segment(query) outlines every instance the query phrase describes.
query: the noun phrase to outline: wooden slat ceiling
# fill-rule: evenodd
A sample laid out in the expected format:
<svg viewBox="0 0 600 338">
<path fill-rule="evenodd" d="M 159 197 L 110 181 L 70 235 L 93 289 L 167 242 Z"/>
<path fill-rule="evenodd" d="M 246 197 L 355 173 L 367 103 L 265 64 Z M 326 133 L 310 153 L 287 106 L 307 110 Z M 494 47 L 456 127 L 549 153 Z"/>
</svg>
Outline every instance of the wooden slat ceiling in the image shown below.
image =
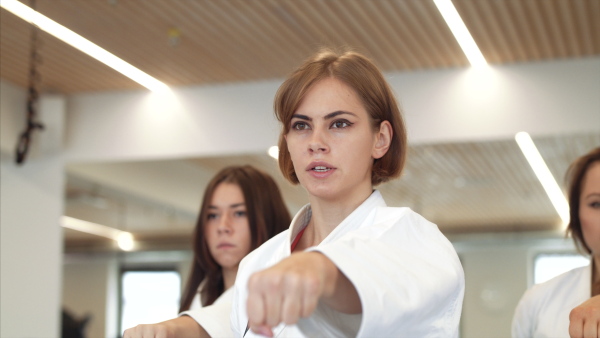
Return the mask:
<svg viewBox="0 0 600 338">
<path fill-rule="evenodd" d="M 36 0 L 35 9 L 85 37 L 170 86 L 182 86 L 239 81 L 251 81 L 284 77 L 302 60 L 321 46 L 349 46 L 370 56 L 384 71 L 404 71 L 468 66 L 466 58 L 431 0 L 257 0 L 253 1 L 243 0 Z M 488 62 L 494 65 L 557 59 L 578 58 L 600 54 L 600 0 L 453 0 L 455 5 Z M 40 69 L 43 90 L 67 94 L 103 90 L 143 89 L 139 85 L 99 62 L 45 33 L 40 33 L 42 43 L 39 51 L 43 59 Z M 21 86 L 26 86 L 29 63 L 31 26 L 2 8 L 0 12 L 0 77 Z M 173 45 L 168 37 L 173 28 L 180 32 L 179 42 Z"/>
</svg>

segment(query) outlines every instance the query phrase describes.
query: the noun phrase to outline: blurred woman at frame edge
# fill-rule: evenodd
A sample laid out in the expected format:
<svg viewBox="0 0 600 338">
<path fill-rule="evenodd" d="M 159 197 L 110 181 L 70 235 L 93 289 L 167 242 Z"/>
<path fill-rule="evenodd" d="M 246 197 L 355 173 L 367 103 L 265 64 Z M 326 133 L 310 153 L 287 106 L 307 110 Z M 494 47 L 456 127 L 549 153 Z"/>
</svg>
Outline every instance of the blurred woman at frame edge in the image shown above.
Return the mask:
<svg viewBox="0 0 600 338">
<path fill-rule="evenodd" d="M 543 283 L 535 285 L 525 292 L 515 311 L 512 326 L 512 337 L 599 337 L 600 337 L 600 146 L 573 162 L 566 174 L 569 185 L 568 196 L 570 208 L 570 220 L 567 230 L 571 235 L 580 252 L 591 255 L 591 263 L 587 266 L 574 269 Z"/>
<path fill-rule="evenodd" d="M 270 238 L 287 228 L 291 218 L 283 200 L 280 191 L 272 177 L 254 167 L 248 165 L 226 167 L 216 174 L 206 187 L 203 198 L 193 237 L 194 256 L 189 277 L 181 299 L 180 317 L 155 324 L 142 324 L 124 331 L 124 338 L 177 337 L 201 336 L 207 334 L 213 337 L 226 337 L 232 335 L 229 323 L 231 308 L 232 289 L 239 263 L 243 257 Z"/>
<path fill-rule="evenodd" d="M 248 255 L 241 263 L 235 285 L 231 324 L 235 337 L 277 336 L 282 337 L 387 337 L 396 336 L 419 337 L 457 337 L 464 290 L 464 274 L 455 249 L 435 225 L 409 209 L 387 207 L 380 193 L 372 187 L 400 175 L 406 154 L 407 138 L 399 107 L 391 89 L 381 73 L 369 59 L 355 52 L 336 53 L 330 50 L 324 50 L 307 61 L 288 77 L 279 88 L 274 103 L 276 116 L 282 124 L 279 146 L 279 164 L 283 174 L 291 183 L 303 185 L 311 202 L 297 213 L 288 230 L 270 240 Z"/>
</svg>

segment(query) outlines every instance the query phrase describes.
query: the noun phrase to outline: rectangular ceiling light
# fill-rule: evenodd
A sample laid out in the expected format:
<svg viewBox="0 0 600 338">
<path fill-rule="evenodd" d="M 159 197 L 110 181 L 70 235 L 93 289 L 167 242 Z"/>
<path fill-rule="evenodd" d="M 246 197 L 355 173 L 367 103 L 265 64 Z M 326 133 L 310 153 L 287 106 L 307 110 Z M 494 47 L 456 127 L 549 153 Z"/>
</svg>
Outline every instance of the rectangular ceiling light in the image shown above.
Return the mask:
<svg viewBox="0 0 600 338">
<path fill-rule="evenodd" d="M 476 67 L 488 65 L 486 61 L 471 35 L 453 4 L 450 0 L 434 0 L 434 2 L 453 34 L 466 56 L 472 66 Z"/>
<path fill-rule="evenodd" d="M 13 14 L 34 25 L 70 45 L 76 48 L 110 67 L 126 76 L 143 86 L 153 91 L 164 91 L 170 89 L 167 85 L 161 82 L 114 55 L 83 37 L 16 0 L 0 0 L 0 6 Z"/>
<path fill-rule="evenodd" d="M 103 225 L 67 216 L 62 216 L 59 224 L 63 227 L 82 232 L 111 239 L 116 241 L 121 249 L 128 251 L 133 248 L 133 237 L 131 233 L 127 232 Z"/>
<path fill-rule="evenodd" d="M 569 222 L 569 205 L 561 189 L 551 173 L 529 134 L 525 132 L 520 132 L 516 134 L 515 139 L 543 187 L 545 191 L 563 222 L 565 227 Z"/>
</svg>

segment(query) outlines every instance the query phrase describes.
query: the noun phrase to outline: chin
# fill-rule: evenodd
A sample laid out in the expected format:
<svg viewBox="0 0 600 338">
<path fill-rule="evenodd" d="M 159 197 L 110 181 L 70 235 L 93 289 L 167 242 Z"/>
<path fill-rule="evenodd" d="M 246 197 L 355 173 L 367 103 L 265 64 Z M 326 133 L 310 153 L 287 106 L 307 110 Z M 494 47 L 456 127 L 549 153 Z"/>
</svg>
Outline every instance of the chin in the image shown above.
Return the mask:
<svg viewBox="0 0 600 338">
<path fill-rule="evenodd" d="M 318 198 L 325 199 L 329 199 L 336 198 L 339 194 L 339 193 L 336 188 L 329 185 L 322 184 L 324 185 L 311 185 L 307 187 L 305 185 L 305 188 L 310 195 Z"/>
<path fill-rule="evenodd" d="M 218 262 L 219 266 L 221 266 L 222 269 L 230 269 L 234 268 L 238 266 L 239 262 L 233 263 L 235 262 L 227 261 L 225 262 L 221 262 L 223 263 Z"/>
<path fill-rule="evenodd" d="M 220 257 L 220 259 L 216 260 L 219 266 L 223 267 L 224 268 L 229 268 L 234 267 L 238 264 L 241 259 L 239 260 L 238 261 L 237 257 Z"/>
</svg>

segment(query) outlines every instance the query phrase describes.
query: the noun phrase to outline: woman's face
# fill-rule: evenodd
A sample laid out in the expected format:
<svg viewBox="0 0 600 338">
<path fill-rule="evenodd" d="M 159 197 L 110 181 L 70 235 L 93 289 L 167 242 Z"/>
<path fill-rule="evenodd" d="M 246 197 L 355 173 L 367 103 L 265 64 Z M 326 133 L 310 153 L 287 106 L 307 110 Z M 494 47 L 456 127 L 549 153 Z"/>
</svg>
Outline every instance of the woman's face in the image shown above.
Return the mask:
<svg viewBox="0 0 600 338">
<path fill-rule="evenodd" d="M 583 179 L 580 201 L 579 215 L 584 239 L 587 246 L 591 249 L 594 256 L 600 256 L 600 162 L 596 161 L 590 165 Z"/>
<path fill-rule="evenodd" d="M 300 184 L 313 196 L 325 199 L 338 199 L 351 196 L 356 192 L 371 194 L 371 174 L 373 159 L 382 157 L 385 153 L 375 149 L 380 136 L 380 132 L 374 132 L 369 115 L 355 92 L 339 80 L 332 78 L 326 78 L 313 85 L 290 120 L 290 130 L 285 136 L 293 165 Z"/>
<path fill-rule="evenodd" d="M 249 253 L 251 246 L 251 232 L 246 210 L 245 202 L 242 191 L 238 185 L 229 183 L 222 183 L 217 186 L 214 192 L 208 208 L 207 219 L 204 229 L 205 235 L 210 252 L 215 261 L 224 269 L 237 269 L 239 263 L 243 257 Z"/>
</svg>

